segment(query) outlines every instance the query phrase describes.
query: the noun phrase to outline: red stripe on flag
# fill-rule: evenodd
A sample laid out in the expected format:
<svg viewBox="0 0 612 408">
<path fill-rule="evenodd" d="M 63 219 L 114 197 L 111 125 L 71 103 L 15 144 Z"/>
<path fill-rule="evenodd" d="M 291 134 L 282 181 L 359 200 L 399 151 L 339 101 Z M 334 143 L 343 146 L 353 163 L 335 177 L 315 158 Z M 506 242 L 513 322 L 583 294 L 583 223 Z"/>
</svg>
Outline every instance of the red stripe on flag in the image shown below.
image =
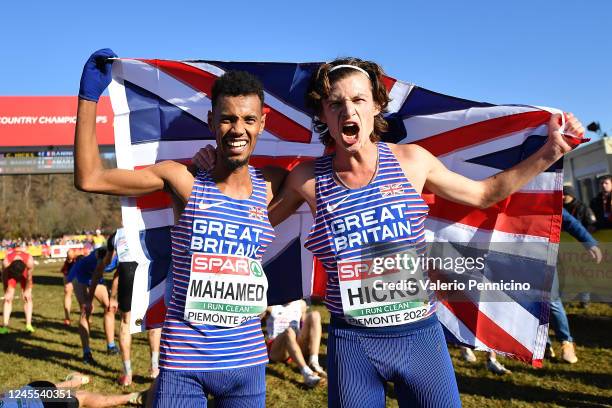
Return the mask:
<svg viewBox="0 0 612 408">
<path fill-rule="evenodd" d="M 551 236 L 550 238 L 551 242 L 558 243 L 560 242 L 560 237 L 562 226 L 562 214 L 561 212 L 558 214 L 553 215 L 551 222 Z M 562 198 L 562 194 L 561 192 L 561 196 Z"/>
<path fill-rule="evenodd" d="M 396 80 L 393 78 L 387 76 L 383 76 L 382 79 L 382 81 L 388 91 L 390 91 L 395 83 L 396 83 Z"/>
<path fill-rule="evenodd" d="M 170 194 L 164 191 L 158 191 L 153 193 L 142 196 L 136 198 L 136 203 L 137 207 L 141 210 L 154 210 L 160 209 L 167 208 L 172 206 L 172 200 Z"/>
<path fill-rule="evenodd" d="M 313 257 L 313 281 L 312 296 L 316 298 L 325 298 L 326 292 L 327 274 L 323 265 L 321 261 L 317 257 Z"/>
<path fill-rule="evenodd" d="M 421 194 L 422 199 L 427 203 L 430 207 L 435 204 L 436 198 L 434 194 L 430 192 L 426 191 L 426 189 L 425 188 Z"/>
<path fill-rule="evenodd" d="M 161 60 L 153 59 L 155 60 L 142 60 L 145 62 L 156 67 L 162 71 L 172 76 L 191 87 L 203 92 L 208 95 L 211 95 L 213 83 L 218 78 L 215 75 L 187 64 L 175 61 Z"/>
<path fill-rule="evenodd" d="M 291 170 L 300 163 L 306 161 L 315 160 L 311 157 L 280 156 L 259 156 L 252 156 L 249 164 L 255 167 L 260 168 L 267 166 L 272 166 L 281 167 L 286 169 L 290 171 Z"/>
<path fill-rule="evenodd" d="M 166 311 L 166 307 L 164 302 L 164 298 L 162 295 L 155 303 L 149 306 L 145 314 L 144 321 L 144 326 L 146 330 L 162 327 L 165 319 Z"/>
<path fill-rule="evenodd" d="M 561 213 L 561 201 L 562 193 L 558 191 L 547 193 L 516 193 L 494 205 L 486 209 L 480 209 L 452 202 L 436 196 L 433 203 L 429 202 L 430 207 L 429 216 L 449 221 L 468 225 L 477 228 L 487 230 L 496 230 L 509 233 L 532 235 L 548 238 L 553 242 L 558 242 L 559 237 L 556 217 Z"/>
<path fill-rule="evenodd" d="M 283 140 L 294 142 L 306 143 L 310 143 L 312 134 L 310 130 L 295 122 L 281 113 L 266 105 L 270 109 L 266 119 L 266 130 L 267 130 Z"/>
<path fill-rule="evenodd" d="M 444 155 L 448 153 L 481 143 L 490 141 L 501 136 L 528 128 L 539 126 L 547 122 L 550 118 L 551 114 L 546 111 L 533 111 L 486 120 L 445 132 L 414 142 L 427 150 L 432 154 L 436 156 Z"/>
<path fill-rule="evenodd" d="M 516 359 L 532 363 L 533 355 L 531 351 L 485 314 L 481 312 L 477 305 L 461 290 L 450 290 L 437 293 L 437 298 L 475 335 L 477 339 L 490 348 L 513 354 Z M 430 278 L 434 281 L 449 282 L 449 279 L 439 272 L 435 268 L 428 271 Z"/>
<path fill-rule="evenodd" d="M 210 96 L 212 91 L 212 86 L 218 77 L 203 70 L 187 64 L 175 61 L 159 60 L 143 60 L 165 72 L 195 89 L 201 91 Z M 280 112 L 266 105 L 268 110 L 267 114 L 266 129 L 281 139 L 288 141 L 304 143 L 309 143 L 311 139 L 311 131 L 292 120 Z"/>
<path fill-rule="evenodd" d="M 455 301 L 451 302 L 444 300 L 441 301 L 482 343 L 495 350 L 502 350 L 507 353 L 512 353 L 514 357 L 522 361 L 531 362 L 535 365 L 532 361 L 533 357 L 533 353 L 487 316 L 479 310 L 477 306 L 466 298 L 466 301 L 460 302 Z M 452 296 L 460 296 L 457 293 Z"/>
</svg>

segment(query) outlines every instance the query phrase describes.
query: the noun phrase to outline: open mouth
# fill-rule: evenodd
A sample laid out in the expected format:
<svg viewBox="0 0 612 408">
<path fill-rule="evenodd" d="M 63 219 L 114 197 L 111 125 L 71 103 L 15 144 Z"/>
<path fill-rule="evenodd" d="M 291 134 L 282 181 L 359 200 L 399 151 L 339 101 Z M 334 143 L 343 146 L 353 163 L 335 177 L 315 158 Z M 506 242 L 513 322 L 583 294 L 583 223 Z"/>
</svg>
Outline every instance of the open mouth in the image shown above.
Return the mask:
<svg viewBox="0 0 612 408">
<path fill-rule="evenodd" d="M 248 141 L 243 139 L 235 139 L 227 138 L 229 139 L 224 139 L 224 144 L 228 151 L 235 154 L 239 154 L 245 150 L 248 144 Z"/>
<path fill-rule="evenodd" d="M 345 143 L 349 145 L 351 145 L 357 142 L 359 130 L 359 126 L 357 124 L 353 123 L 347 123 L 342 126 L 342 137 Z"/>
</svg>

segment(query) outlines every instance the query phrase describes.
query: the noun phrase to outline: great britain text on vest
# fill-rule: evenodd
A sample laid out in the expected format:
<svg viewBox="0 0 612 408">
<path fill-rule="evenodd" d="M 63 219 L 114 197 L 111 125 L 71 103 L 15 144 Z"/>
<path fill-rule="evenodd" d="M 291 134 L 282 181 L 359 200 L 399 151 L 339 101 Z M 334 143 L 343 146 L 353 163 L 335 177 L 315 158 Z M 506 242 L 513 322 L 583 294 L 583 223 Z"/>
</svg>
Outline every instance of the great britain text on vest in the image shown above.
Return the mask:
<svg viewBox="0 0 612 408">
<path fill-rule="evenodd" d="M 336 218 L 329 224 L 334 238 L 334 244 L 337 251 L 361 247 L 361 246 L 381 241 L 410 237 L 412 233 L 410 221 L 405 214 L 409 207 L 409 203 L 397 203 L 386 206 L 383 206 Z"/>
</svg>

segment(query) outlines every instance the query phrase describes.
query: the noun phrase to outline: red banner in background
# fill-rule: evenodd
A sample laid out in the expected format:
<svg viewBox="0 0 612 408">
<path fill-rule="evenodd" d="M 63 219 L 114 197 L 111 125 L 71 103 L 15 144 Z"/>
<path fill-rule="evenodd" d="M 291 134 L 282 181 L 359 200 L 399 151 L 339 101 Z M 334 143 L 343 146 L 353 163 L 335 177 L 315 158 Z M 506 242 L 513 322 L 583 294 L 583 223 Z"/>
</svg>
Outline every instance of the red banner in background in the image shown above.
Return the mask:
<svg viewBox="0 0 612 408">
<path fill-rule="evenodd" d="M 72 146 L 73 144 L 78 98 L 74 96 L 0 96 L 0 147 L 55 146 Z M 109 97 L 103 95 L 98 103 L 97 118 L 97 136 L 99 145 L 114 145 L 113 114 Z"/>
</svg>

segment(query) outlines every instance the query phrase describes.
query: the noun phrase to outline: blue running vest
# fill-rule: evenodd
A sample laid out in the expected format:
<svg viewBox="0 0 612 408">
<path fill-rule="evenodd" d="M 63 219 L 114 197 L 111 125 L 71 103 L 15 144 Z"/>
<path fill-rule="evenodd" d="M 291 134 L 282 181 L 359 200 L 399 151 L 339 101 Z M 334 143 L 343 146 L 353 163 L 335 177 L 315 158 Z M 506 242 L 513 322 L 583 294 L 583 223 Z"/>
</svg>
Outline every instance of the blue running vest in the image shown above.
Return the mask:
<svg viewBox="0 0 612 408">
<path fill-rule="evenodd" d="M 422 297 L 420 302 L 403 301 L 399 291 L 391 291 L 379 298 L 381 292 L 373 292 L 369 286 L 360 280 L 370 271 L 376 257 L 391 257 L 395 254 L 410 250 L 417 254 L 422 254 L 425 248 L 424 224 L 429 208 L 406 177 L 398 161 L 386 143 L 381 142 L 377 144 L 378 156 L 378 167 L 373 180 L 363 188 L 351 189 L 344 187 L 336 180 L 332 166 L 333 154 L 316 159 L 315 170 L 316 210 L 314 222 L 305 245 L 322 263 L 327 273 L 326 305 L 333 317 L 343 319 L 354 325 L 384 327 L 403 324 L 424 319 L 435 312 L 435 302 L 426 291 L 420 290 Z M 358 278 L 352 281 L 348 277 L 357 273 L 359 267 L 367 268 L 367 273 L 362 268 Z M 345 294 L 345 305 L 350 305 L 350 310 L 344 309 L 341 291 Z M 385 318 L 372 318 L 387 313 Z M 364 259 L 370 262 L 366 267 Z M 362 319 L 356 321 L 350 318 Z"/>
<path fill-rule="evenodd" d="M 225 325 L 195 323 L 184 318 L 190 278 L 199 267 L 199 272 L 208 267 L 205 262 L 196 267 L 194 261 L 200 254 L 222 255 L 218 259 L 234 259 L 245 257 L 260 261 L 268 245 L 274 238 L 274 231 L 268 220 L 265 182 L 260 171 L 248 166 L 252 184 L 252 194 L 250 198 L 241 200 L 231 198 L 221 193 L 208 173 L 200 171 L 196 176 L 190 197 L 178 222 L 172 229 L 172 263 L 173 273 L 172 294 L 162 331 L 160 349 L 160 366 L 165 369 L 206 371 L 244 367 L 267 363 L 268 359 L 259 317 L 253 317 L 235 327 L 221 327 Z M 238 296 L 236 286 L 232 290 L 232 294 L 228 295 L 228 286 L 212 287 L 217 296 Z M 256 294 L 243 292 L 241 296 Z M 215 306 L 223 302 L 206 304 Z"/>
</svg>

